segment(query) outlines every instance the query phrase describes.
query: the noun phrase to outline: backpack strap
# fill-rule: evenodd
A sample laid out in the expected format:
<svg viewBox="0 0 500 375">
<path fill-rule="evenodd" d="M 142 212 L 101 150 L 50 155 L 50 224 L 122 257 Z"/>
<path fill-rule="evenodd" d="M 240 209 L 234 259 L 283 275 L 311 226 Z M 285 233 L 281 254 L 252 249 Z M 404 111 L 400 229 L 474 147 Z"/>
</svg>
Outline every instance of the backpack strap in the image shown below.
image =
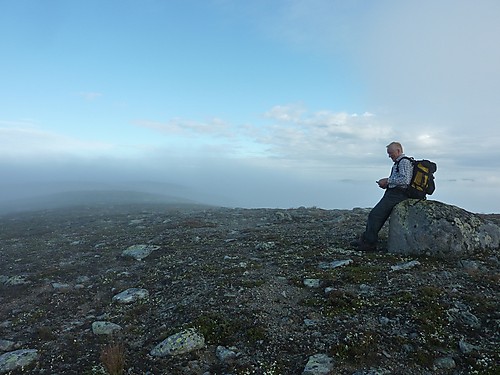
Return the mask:
<svg viewBox="0 0 500 375">
<path fill-rule="evenodd" d="M 410 160 L 411 163 L 414 164 L 415 160 L 413 157 L 403 156 L 402 158 L 395 162 L 396 166 L 396 170 L 399 174 L 399 164 L 401 160 L 406 159 Z"/>
</svg>

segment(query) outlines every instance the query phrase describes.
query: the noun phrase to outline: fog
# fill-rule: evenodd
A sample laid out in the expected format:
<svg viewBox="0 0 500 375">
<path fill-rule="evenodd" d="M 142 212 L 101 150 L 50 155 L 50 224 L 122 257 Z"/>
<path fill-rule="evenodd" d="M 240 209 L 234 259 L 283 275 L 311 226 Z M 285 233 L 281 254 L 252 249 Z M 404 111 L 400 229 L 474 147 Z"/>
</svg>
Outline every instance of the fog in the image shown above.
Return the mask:
<svg viewBox="0 0 500 375">
<path fill-rule="evenodd" d="M 288 168 L 280 171 L 262 166 L 250 166 L 240 162 L 223 162 L 206 165 L 196 165 L 186 162 L 178 166 L 152 165 L 148 162 L 143 165 L 127 166 L 116 161 L 111 163 L 93 162 L 54 165 L 40 164 L 36 166 L 28 165 L 3 165 L 4 178 L 0 184 L 0 209 L 4 212 L 14 210 L 38 209 L 53 206 L 70 205 L 85 201 L 89 204 L 93 200 L 102 204 L 108 198 L 111 205 L 119 201 L 187 202 L 229 207 L 273 207 L 288 208 L 304 206 L 310 207 L 315 206 L 325 208 L 351 208 L 355 206 L 372 204 L 366 195 L 366 186 L 349 180 L 336 181 L 327 173 L 321 177 L 301 174 Z M 79 192 L 68 196 L 68 192 Z M 372 200 L 378 198 L 375 193 Z M 374 193 L 378 192 L 372 187 Z M 71 202 L 72 196 L 75 202 Z"/>
<path fill-rule="evenodd" d="M 375 180 L 388 174 L 392 163 L 381 154 L 377 164 L 349 169 L 342 165 L 325 168 L 307 169 L 299 164 L 291 164 L 277 168 L 267 160 L 261 164 L 238 160 L 207 160 L 203 162 L 185 159 L 169 163 L 165 160 L 94 160 L 63 162 L 16 163 L 12 162 L 0 164 L 4 174 L 0 187 L 0 213 L 86 204 L 151 203 L 191 203 L 230 207 L 257 208 L 278 208 L 317 207 L 327 209 L 351 209 L 355 207 L 373 207 L 384 192 L 375 185 Z M 436 179 L 437 191 L 428 198 L 459 206 L 473 212 L 498 212 L 497 203 L 485 198 L 496 196 L 496 184 L 479 185 L 471 178 L 448 179 L 446 171 L 440 173 L 439 164 Z M 473 190 L 475 194 L 468 194 Z"/>
</svg>

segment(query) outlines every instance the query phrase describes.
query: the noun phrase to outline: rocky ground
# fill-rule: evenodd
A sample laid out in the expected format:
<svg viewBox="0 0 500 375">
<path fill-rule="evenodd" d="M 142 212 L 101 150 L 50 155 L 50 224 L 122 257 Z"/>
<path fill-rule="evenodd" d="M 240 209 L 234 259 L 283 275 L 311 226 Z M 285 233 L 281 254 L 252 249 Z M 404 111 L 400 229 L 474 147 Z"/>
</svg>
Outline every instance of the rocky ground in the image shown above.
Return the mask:
<svg viewBox="0 0 500 375">
<path fill-rule="evenodd" d="M 0 352 L 0 373 L 25 374 L 120 374 L 120 359 L 124 359 L 124 374 L 317 374 L 328 372 L 334 374 L 500 374 L 499 333 L 499 252 L 483 252 L 467 259 L 404 258 L 386 253 L 358 253 L 348 244 L 363 230 L 368 210 L 324 210 L 316 208 L 281 209 L 231 209 L 196 206 L 120 205 L 51 210 L 3 215 L 0 219 Z M 160 356 L 152 350 L 167 338 L 192 327 L 204 341 L 204 347 L 184 353 Z M 136 300 L 120 302 L 115 296 L 130 289 L 143 292 Z M 141 261 L 123 252 L 128 249 L 150 249 Z M 10 359 L 6 355 L 17 352 L 24 354 L 26 361 Z M 107 322 L 109 331 L 98 329 L 97 322 Z M 487 215 L 487 219 L 500 223 L 499 216 Z M 382 248 L 388 233 L 382 230 Z M 110 367 L 111 361 L 118 362 L 116 370 Z M 315 367 L 314 359 L 324 359 Z"/>
</svg>

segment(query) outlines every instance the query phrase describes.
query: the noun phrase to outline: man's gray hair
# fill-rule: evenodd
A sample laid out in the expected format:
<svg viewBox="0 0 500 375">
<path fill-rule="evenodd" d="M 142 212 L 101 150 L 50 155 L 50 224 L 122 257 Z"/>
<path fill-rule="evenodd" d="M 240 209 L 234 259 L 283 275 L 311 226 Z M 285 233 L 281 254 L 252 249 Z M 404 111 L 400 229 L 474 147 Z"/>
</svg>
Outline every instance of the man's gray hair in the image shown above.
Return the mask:
<svg viewBox="0 0 500 375">
<path fill-rule="evenodd" d="M 388 148 L 391 147 L 391 146 L 396 148 L 400 150 L 402 153 L 403 151 L 403 147 L 400 142 L 393 141 L 393 143 L 392 141 L 389 145 L 385 146 Z"/>
</svg>

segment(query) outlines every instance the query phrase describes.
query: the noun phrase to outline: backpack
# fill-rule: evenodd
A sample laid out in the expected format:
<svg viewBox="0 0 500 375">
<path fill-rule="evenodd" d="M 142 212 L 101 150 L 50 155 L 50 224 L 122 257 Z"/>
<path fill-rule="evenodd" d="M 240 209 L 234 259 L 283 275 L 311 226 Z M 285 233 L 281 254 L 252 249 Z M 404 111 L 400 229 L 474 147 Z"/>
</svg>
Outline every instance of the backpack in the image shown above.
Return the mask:
<svg viewBox="0 0 500 375">
<path fill-rule="evenodd" d="M 432 195 L 435 190 L 434 174 L 437 169 L 437 165 L 433 162 L 425 159 L 417 160 L 416 159 L 404 156 L 401 160 L 405 158 L 411 161 L 413 165 L 413 172 L 412 176 L 411 181 L 407 189 L 408 196 L 411 198 L 420 199 L 426 199 L 426 194 Z M 399 161 L 398 162 L 398 168 L 399 166 Z"/>
</svg>

